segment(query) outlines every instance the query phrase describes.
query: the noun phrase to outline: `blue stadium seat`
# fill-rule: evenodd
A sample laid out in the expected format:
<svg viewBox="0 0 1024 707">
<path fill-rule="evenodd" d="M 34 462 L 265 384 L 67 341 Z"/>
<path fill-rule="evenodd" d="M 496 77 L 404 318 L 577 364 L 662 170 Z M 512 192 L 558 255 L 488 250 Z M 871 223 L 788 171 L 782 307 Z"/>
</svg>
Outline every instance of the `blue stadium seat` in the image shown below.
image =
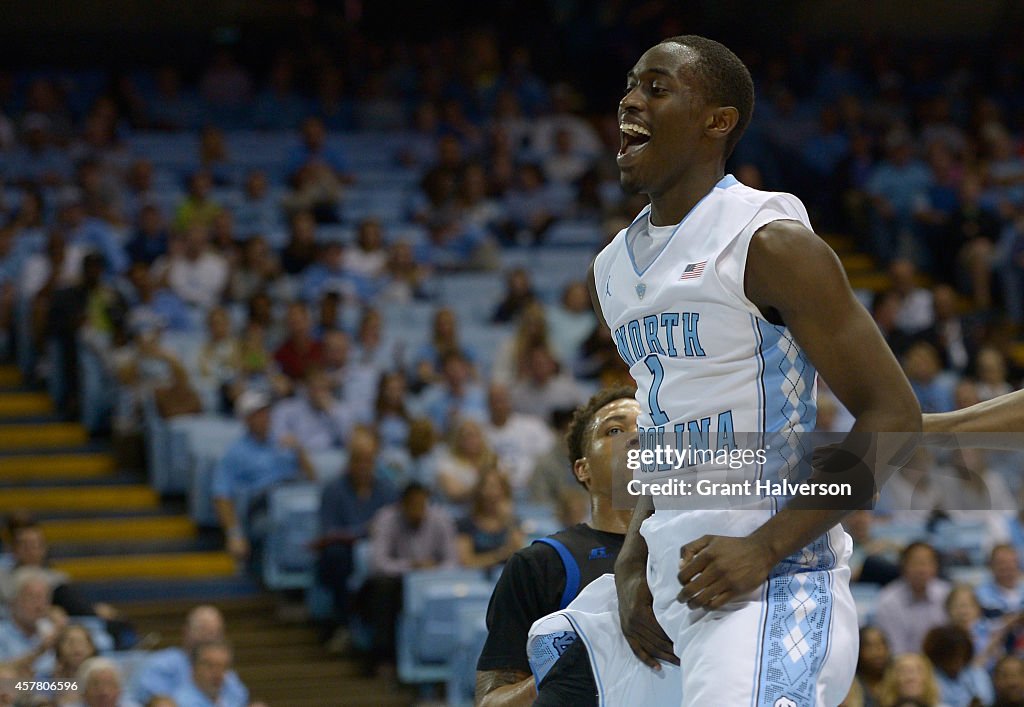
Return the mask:
<svg viewBox="0 0 1024 707">
<path fill-rule="evenodd" d="M 474 705 L 476 682 L 476 665 L 487 638 L 486 613 L 488 603 L 473 601 L 459 606 L 457 610 L 457 619 L 455 645 L 449 665 L 450 671 L 447 687 L 447 703 L 449 707 L 470 707 Z"/>
<path fill-rule="evenodd" d="M 488 323 L 496 307 L 501 300 L 505 290 L 504 279 L 492 273 L 469 273 L 448 275 L 436 278 L 437 296 L 440 304 L 451 307 L 457 314 L 461 324 L 466 325 L 474 323 L 481 324 Z"/>
<path fill-rule="evenodd" d="M 523 532 L 528 543 L 535 540 L 560 531 L 563 526 L 555 514 L 549 506 L 529 503 L 522 503 L 517 506 L 517 512 Z"/>
<path fill-rule="evenodd" d="M 264 547 L 263 578 L 267 587 L 275 590 L 306 588 L 313 586 L 316 555 L 310 544 L 319 536 L 319 513 L 321 490 L 317 484 L 311 483 L 289 484 L 272 489 L 268 496 L 268 511 L 269 525 Z"/>
<path fill-rule="evenodd" d="M 603 235 L 600 222 L 594 221 L 586 221 L 564 220 L 552 225 L 545 239 L 546 244 L 552 246 L 582 246 L 591 248 L 596 251 L 603 243 Z"/>
<path fill-rule="evenodd" d="M 354 240 L 355 233 L 354 229 L 350 226 L 339 224 L 323 224 L 316 227 L 316 240 L 321 243 L 340 242 L 344 244 L 351 244 Z"/>
<path fill-rule="evenodd" d="M 966 584 L 976 588 L 991 578 L 991 573 L 987 566 L 981 565 L 975 566 L 956 566 L 948 568 L 946 572 L 950 581 L 956 584 Z"/>
<path fill-rule="evenodd" d="M 905 524 L 892 522 L 890 523 L 875 523 L 872 527 L 872 538 L 879 540 L 888 540 L 898 546 L 902 547 L 917 540 L 926 539 L 928 534 L 922 524 Z"/>
<path fill-rule="evenodd" d="M 310 462 L 313 467 L 317 483 L 323 485 L 342 474 L 347 464 L 348 456 L 346 450 L 328 450 L 320 452 L 308 454 Z"/>
<path fill-rule="evenodd" d="M 412 572 L 403 576 L 403 610 L 398 622 L 397 645 L 399 678 L 405 683 L 446 682 L 450 675 L 449 660 L 455 648 L 459 607 L 474 602 L 488 602 L 493 586 L 484 580 L 481 571 L 463 569 Z"/>
<path fill-rule="evenodd" d="M 861 626 L 869 625 L 873 617 L 881 587 L 876 584 L 853 582 L 850 585 L 852 595 L 857 609 L 859 624 Z"/>
<path fill-rule="evenodd" d="M 590 248 L 563 248 L 543 247 L 535 250 L 533 259 L 529 267 L 531 278 L 535 289 L 541 297 L 549 301 L 557 300 L 565 286 L 571 282 L 585 279 L 588 268 L 594 254 Z"/>
<path fill-rule="evenodd" d="M 986 550 L 989 534 L 988 526 L 985 521 L 971 522 L 958 522 L 948 521 L 937 525 L 933 533 L 933 543 L 937 550 L 941 553 L 965 560 L 968 564 L 981 565 L 986 561 Z"/>
</svg>

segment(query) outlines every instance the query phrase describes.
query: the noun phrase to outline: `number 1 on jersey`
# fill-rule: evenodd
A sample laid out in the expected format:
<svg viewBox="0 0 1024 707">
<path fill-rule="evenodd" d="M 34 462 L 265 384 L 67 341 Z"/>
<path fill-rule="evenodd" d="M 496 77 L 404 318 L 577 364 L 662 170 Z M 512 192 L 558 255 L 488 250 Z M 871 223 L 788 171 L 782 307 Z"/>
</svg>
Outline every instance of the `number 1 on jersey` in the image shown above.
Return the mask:
<svg viewBox="0 0 1024 707">
<path fill-rule="evenodd" d="M 658 394 L 665 377 L 665 372 L 657 354 L 650 354 L 643 361 L 654 378 L 649 390 L 648 400 L 651 416 L 654 424 L 661 425 L 667 423 L 669 419 L 667 415 L 661 408 L 658 401 Z"/>
</svg>

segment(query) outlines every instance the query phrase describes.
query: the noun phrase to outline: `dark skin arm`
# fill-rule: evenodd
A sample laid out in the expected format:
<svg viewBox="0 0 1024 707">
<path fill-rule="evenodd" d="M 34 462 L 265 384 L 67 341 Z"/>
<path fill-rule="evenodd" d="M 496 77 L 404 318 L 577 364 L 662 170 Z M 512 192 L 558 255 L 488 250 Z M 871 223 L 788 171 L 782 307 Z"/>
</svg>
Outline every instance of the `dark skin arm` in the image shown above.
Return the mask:
<svg viewBox="0 0 1024 707">
<path fill-rule="evenodd" d="M 537 696 L 533 677 L 528 673 L 511 670 L 500 670 L 477 671 L 476 677 L 475 706 L 480 707 L 528 707 L 532 705 Z"/>
<path fill-rule="evenodd" d="M 925 414 L 923 418 L 924 444 L 949 448 L 972 446 L 993 449 L 1024 449 L 1024 390 L 1010 393 L 958 410 L 945 413 Z"/>
<path fill-rule="evenodd" d="M 620 623 L 625 639 L 637 657 L 654 670 L 661 670 L 660 660 L 677 665 L 681 664 L 673 651 L 673 644 L 658 622 L 653 611 L 653 597 L 646 578 L 648 547 L 639 530 L 644 520 L 654 513 L 653 497 L 646 496 L 639 500 L 634 510 L 622 549 L 615 563 L 615 577 Z"/>
<path fill-rule="evenodd" d="M 646 543 L 639 531 L 641 524 L 654 512 L 653 499 L 648 496 L 640 499 L 635 507 L 622 549 L 615 563 L 615 575 L 620 621 L 624 636 L 636 656 L 653 670 L 661 670 L 660 660 L 679 665 L 679 659 L 674 655 L 672 642 L 658 623 L 653 612 L 653 599 L 646 577 L 648 550 Z M 593 261 L 589 268 L 587 282 L 593 308 L 601 323 L 605 323 L 599 302 L 594 271 Z"/>
<path fill-rule="evenodd" d="M 783 321 L 838 398 L 857 419 L 845 446 L 854 437 L 861 446 L 868 437 L 859 433 L 889 432 L 894 434 L 870 436 L 871 446 L 856 452 L 880 487 L 889 465 L 903 464 L 916 445 L 921 433 L 921 410 L 906 378 L 874 322 L 854 296 L 838 259 L 832 250 L 812 232 L 795 221 L 775 221 L 758 230 L 750 244 L 745 279 L 745 294 L 770 320 Z M 679 576 L 682 589 L 678 599 L 693 608 L 717 609 L 759 587 L 774 566 L 832 528 L 853 509 L 810 509 L 799 497 L 746 538 L 704 536 L 682 547 Z"/>
</svg>

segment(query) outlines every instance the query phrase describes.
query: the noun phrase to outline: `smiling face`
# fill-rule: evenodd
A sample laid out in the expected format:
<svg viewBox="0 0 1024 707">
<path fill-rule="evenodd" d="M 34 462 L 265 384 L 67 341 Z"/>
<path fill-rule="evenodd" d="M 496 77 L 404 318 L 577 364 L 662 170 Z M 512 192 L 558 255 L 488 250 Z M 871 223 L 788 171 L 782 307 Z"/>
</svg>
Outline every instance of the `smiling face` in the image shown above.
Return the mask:
<svg viewBox="0 0 1024 707">
<path fill-rule="evenodd" d="M 709 149 L 708 141 L 704 138 L 705 126 L 714 111 L 705 101 L 693 68 L 697 55 L 693 49 L 674 43 L 658 44 L 646 52 L 627 75 L 626 93 L 619 104 L 620 148 L 617 158 L 622 186 L 627 192 L 657 195 L 669 189 L 699 158 L 700 153 Z"/>
</svg>

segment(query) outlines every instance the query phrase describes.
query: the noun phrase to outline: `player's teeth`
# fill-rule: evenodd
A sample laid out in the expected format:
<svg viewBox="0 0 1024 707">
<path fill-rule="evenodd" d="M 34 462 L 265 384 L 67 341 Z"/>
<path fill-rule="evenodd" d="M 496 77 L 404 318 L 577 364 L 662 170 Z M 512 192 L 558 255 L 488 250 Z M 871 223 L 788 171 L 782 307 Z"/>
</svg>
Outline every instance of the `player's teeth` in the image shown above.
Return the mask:
<svg viewBox="0 0 1024 707">
<path fill-rule="evenodd" d="M 650 131 L 641 126 L 630 124 L 620 124 L 620 130 L 632 136 L 641 135 L 650 136 Z"/>
</svg>

